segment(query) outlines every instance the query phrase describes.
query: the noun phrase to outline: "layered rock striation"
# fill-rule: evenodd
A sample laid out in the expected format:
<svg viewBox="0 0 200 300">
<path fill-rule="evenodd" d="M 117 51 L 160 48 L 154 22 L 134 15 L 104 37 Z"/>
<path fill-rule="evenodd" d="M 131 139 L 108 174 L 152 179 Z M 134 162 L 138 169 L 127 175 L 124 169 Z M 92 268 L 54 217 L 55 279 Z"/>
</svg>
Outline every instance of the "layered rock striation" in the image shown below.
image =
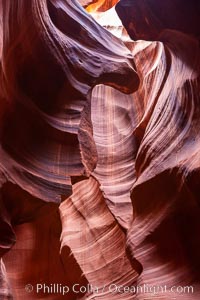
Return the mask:
<svg viewBox="0 0 200 300">
<path fill-rule="evenodd" d="M 198 12 L 200 8 L 198 2 L 137 0 L 105 1 L 80 1 L 50 0 L 0 0 L 0 143 L 0 183 L 1 187 L 0 204 L 0 253 L 1 257 L 0 280 L 0 299 L 62 299 L 150 299 L 199 299 L 199 230 L 200 226 L 199 215 L 199 121 L 200 57 Z M 66 285 L 71 290 L 64 295 L 51 291 L 47 293 L 35 289 L 38 283 Z M 76 292 L 72 287 L 76 285 L 91 288 Z M 34 290 L 30 293 L 23 288 L 30 283 Z M 189 291 L 183 292 L 185 286 L 191 287 Z M 144 286 L 156 288 L 144 290 Z M 176 287 L 183 287 L 181 293 Z"/>
</svg>

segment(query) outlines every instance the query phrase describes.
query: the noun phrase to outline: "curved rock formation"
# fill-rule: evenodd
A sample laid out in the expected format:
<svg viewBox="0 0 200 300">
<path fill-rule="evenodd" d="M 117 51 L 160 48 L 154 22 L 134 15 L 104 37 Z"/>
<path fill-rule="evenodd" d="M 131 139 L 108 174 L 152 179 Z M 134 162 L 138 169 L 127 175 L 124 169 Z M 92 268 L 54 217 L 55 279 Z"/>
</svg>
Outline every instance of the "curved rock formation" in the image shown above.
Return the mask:
<svg viewBox="0 0 200 300">
<path fill-rule="evenodd" d="M 195 0 L 183 4 L 180 0 L 155 1 L 151 0 L 91 1 L 78 1 L 86 8 L 90 15 L 75 1 L 55 0 L 0 0 L 0 99 L 1 143 L 0 182 L 1 186 L 0 205 L 0 253 L 2 258 L 0 277 L 0 299 L 69 299 L 117 299 L 199 299 L 199 265 L 200 227 L 199 214 L 199 116 L 200 64 L 198 4 Z M 54 291 L 37 293 L 36 288 L 37 283 L 64 285 L 70 289 L 64 296 Z M 23 290 L 27 284 L 31 284 L 34 291 Z M 184 292 L 179 288 L 190 287 Z M 14 245 L 13 249 L 4 255 Z"/>
<path fill-rule="evenodd" d="M 7 180 L 19 186 L 34 196 L 47 201 L 59 202 L 62 195 L 71 195 L 71 178 L 88 176 L 95 166 L 96 162 L 96 151 L 92 136 L 92 127 L 90 119 L 90 95 L 92 87 L 98 83 L 108 84 L 126 92 L 136 89 L 138 85 L 138 77 L 134 69 L 134 63 L 129 52 L 119 40 L 112 38 L 112 49 L 109 45 L 112 36 L 103 29 L 74 2 L 56 1 L 5 1 L 3 5 L 3 28 L 4 32 L 1 68 L 1 100 L 3 108 L 1 122 L 1 155 L 3 159 L 1 167 L 3 173 Z M 68 30 L 68 24 L 75 26 Z M 134 80 L 128 81 L 129 76 Z M 82 23 L 77 22 L 82 18 Z"/>
<path fill-rule="evenodd" d="M 3 49 L 1 69 L 2 101 L 6 103 L 4 120 L 2 126 L 2 155 L 8 156 L 3 165 L 7 172 L 23 188 L 23 183 L 28 191 L 38 197 L 55 201 L 58 194 L 70 194 L 70 177 L 89 175 L 94 168 L 96 161 L 95 147 L 91 138 L 92 132 L 90 121 L 90 90 L 96 84 L 101 83 L 108 84 L 126 92 L 135 90 L 138 85 L 138 77 L 133 68 L 134 64 L 130 54 L 120 41 L 112 38 L 112 48 L 110 44 L 111 35 L 103 29 L 74 2 L 56 1 L 7 1 L 3 7 L 4 18 L 3 23 L 4 34 L 3 41 Z M 21 132 L 20 136 L 16 137 L 19 130 Z M 80 18 L 83 23 L 78 23 Z M 9 171 L 11 164 L 13 169 Z M 50 177 L 49 173 L 55 174 Z"/>
<path fill-rule="evenodd" d="M 160 34 L 162 31 L 167 29 L 179 31 L 191 35 L 195 35 L 198 39 L 200 35 L 200 23 L 199 19 L 200 7 L 200 2 L 197 0 L 186 1 L 178 0 L 167 0 L 163 1 L 157 0 L 120 0 L 116 7 L 117 12 L 124 25 L 132 39 L 136 40 L 138 39 L 149 40 L 153 41 L 161 39 Z"/>
<path fill-rule="evenodd" d="M 115 286 L 123 285 L 128 286 L 135 284 L 137 276 L 141 272 L 141 268 L 138 263 L 133 261 L 131 265 L 125 251 L 125 237 L 124 233 L 107 207 L 98 183 L 92 176 L 90 178 L 74 185 L 73 194 L 70 198 L 66 199 L 60 206 L 60 211 L 62 226 L 61 243 L 61 257 L 63 257 L 63 251 L 66 246 L 70 248 L 75 258 L 88 281 L 88 283 L 91 287 L 87 294 L 87 299 L 124 299 L 124 294 L 115 290 Z M 135 293 L 129 293 L 125 299 L 133 299 Z"/>
</svg>

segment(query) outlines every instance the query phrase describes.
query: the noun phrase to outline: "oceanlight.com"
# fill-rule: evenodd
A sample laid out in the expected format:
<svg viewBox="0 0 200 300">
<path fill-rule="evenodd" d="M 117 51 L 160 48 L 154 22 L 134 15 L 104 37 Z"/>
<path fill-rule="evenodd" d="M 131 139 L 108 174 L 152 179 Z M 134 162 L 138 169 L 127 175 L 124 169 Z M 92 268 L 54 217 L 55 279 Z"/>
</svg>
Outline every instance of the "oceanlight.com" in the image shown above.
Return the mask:
<svg viewBox="0 0 200 300">
<path fill-rule="evenodd" d="M 87 284 L 89 285 L 84 286 L 77 283 L 71 286 L 56 283 L 51 284 L 39 283 L 34 286 L 31 284 L 26 284 L 25 289 L 28 293 L 35 292 L 38 294 L 40 293 L 49 294 L 59 294 L 64 296 L 69 293 L 80 294 L 80 293 L 84 294 L 88 293 L 91 294 L 95 294 L 106 293 L 104 292 L 115 294 L 120 293 L 143 294 L 150 294 L 154 295 L 161 294 L 167 294 L 171 293 L 176 294 L 190 294 L 194 293 L 194 286 L 170 286 L 164 285 L 163 286 L 157 285 L 151 285 L 147 284 L 139 285 L 135 285 L 129 286 L 113 284 L 107 285 L 100 287 L 93 285 Z"/>
</svg>

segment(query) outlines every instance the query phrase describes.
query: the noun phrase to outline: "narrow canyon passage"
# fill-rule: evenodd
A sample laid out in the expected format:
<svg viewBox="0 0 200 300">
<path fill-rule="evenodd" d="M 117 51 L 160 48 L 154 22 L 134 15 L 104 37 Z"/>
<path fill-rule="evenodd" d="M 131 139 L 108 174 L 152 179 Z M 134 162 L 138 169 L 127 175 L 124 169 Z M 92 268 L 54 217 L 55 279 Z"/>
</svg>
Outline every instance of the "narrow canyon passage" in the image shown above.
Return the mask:
<svg viewBox="0 0 200 300">
<path fill-rule="evenodd" d="M 0 182 L 1 186 L 0 203 L 0 299 L 93 300 L 136 299 L 140 300 L 199 299 L 200 295 L 199 251 L 200 243 L 199 175 L 200 159 L 199 151 L 200 109 L 200 65 L 199 20 L 200 6 L 198 1 L 165 0 L 98 0 L 69 0 L 0 0 Z"/>
</svg>

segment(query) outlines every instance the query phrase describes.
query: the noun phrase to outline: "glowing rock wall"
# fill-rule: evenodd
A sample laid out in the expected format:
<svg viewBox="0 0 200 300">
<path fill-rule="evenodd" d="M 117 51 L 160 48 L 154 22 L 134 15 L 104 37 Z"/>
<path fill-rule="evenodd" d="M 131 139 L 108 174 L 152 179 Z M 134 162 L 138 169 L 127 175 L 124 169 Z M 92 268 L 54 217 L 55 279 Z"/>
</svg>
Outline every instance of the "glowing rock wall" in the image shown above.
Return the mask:
<svg viewBox="0 0 200 300">
<path fill-rule="evenodd" d="M 127 299 L 199 299 L 200 260 L 199 253 L 200 240 L 199 235 L 200 224 L 199 215 L 200 119 L 199 76 L 200 64 L 199 41 L 199 17 L 200 5 L 196 2 L 145 0 L 136 1 L 122 0 L 114 7 L 117 1 L 82 1 L 48 0 L 0 0 L 0 140 L 0 182 L 1 186 L 0 205 L 0 254 L 2 258 L 0 273 L 0 299 L 63 299 Z M 180 293 L 174 287 L 192 286 L 194 293 Z M 137 291 L 136 286 L 168 287 L 163 289 Z M 62 293 L 62 287 L 66 287 L 66 294 Z M 86 8 L 90 16 L 80 5 Z"/>
</svg>

